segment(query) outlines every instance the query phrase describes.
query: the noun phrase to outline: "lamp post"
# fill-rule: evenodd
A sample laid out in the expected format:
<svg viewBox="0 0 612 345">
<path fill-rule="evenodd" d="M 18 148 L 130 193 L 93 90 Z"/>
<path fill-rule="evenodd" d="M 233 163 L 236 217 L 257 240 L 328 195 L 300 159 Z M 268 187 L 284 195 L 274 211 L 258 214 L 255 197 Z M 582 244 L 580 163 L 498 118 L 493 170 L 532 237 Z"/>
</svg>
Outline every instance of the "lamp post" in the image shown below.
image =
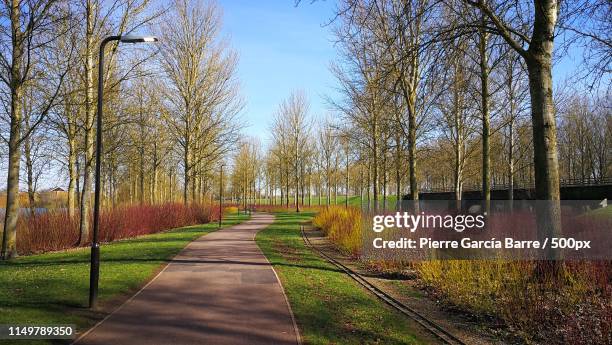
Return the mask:
<svg viewBox="0 0 612 345">
<path fill-rule="evenodd" d="M 93 233 L 91 245 L 90 274 L 89 307 L 94 309 L 96 306 L 98 290 L 100 255 L 100 246 L 98 240 L 99 226 L 100 204 L 101 159 L 102 151 L 102 125 L 103 103 L 103 84 L 104 62 L 104 51 L 106 44 L 112 41 L 117 41 L 125 43 L 150 43 L 158 41 L 157 37 L 147 36 L 123 35 L 125 36 L 109 36 L 101 41 L 99 51 L 98 78 L 98 94 L 97 105 L 96 128 L 96 159 L 94 197 L 93 224 Z"/>
<path fill-rule="evenodd" d="M 220 229 L 222 224 L 223 210 L 222 206 L 223 194 L 223 169 L 224 165 L 222 163 L 220 166 L 220 180 L 219 199 L 219 227 Z"/>
</svg>

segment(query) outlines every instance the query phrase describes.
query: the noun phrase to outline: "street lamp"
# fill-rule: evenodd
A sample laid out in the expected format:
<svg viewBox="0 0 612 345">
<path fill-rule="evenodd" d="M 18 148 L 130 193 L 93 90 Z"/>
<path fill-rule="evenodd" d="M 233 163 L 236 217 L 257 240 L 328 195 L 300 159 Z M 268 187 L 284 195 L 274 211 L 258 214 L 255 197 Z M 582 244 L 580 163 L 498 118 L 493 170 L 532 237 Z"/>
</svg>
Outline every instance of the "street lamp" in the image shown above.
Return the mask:
<svg viewBox="0 0 612 345">
<path fill-rule="evenodd" d="M 117 41 L 127 43 L 150 43 L 158 41 L 157 37 L 148 36 L 122 35 L 124 36 L 108 36 L 100 43 L 99 54 L 98 77 L 97 121 L 96 126 L 96 159 L 94 200 L 93 221 L 93 233 L 91 245 L 90 274 L 89 307 L 94 309 L 96 305 L 98 291 L 99 271 L 100 246 L 98 240 L 99 225 L 100 203 L 101 157 L 102 153 L 102 125 L 103 103 L 103 84 L 104 62 L 104 51 L 106 44 L 112 41 Z"/>
<path fill-rule="evenodd" d="M 223 169 L 224 165 L 222 163 L 220 166 L 220 181 L 219 200 L 219 228 L 221 228 L 223 212 L 222 204 L 223 196 Z"/>
</svg>

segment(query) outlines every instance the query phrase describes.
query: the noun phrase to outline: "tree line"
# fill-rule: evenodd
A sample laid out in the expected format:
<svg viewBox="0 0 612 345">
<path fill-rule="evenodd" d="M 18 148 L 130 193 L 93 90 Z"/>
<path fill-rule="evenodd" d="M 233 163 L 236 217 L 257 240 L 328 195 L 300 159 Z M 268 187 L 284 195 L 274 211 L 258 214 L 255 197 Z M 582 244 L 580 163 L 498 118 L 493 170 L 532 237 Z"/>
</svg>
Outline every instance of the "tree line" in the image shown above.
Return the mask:
<svg viewBox="0 0 612 345">
<path fill-rule="evenodd" d="M 610 25 L 610 3 L 605 1 L 558 2 L 554 1 L 382 0 L 348 0 L 339 2 L 336 15 L 329 25 L 335 37 L 340 58 L 330 67 L 338 82 L 338 97 L 328 97 L 330 114 L 310 114 L 304 92 L 295 92 L 280 104 L 272 122 L 270 144 L 266 151 L 256 150 L 261 158 L 259 165 L 251 164 L 252 201 L 263 200 L 295 207 L 315 203 L 321 204 L 337 202 L 337 196 L 359 196 L 369 208 L 386 207 L 391 197 L 398 202 L 405 195 L 416 201 L 421 191 L 452 191 L 458 201 L 466 189 L 481 191 L 483 200 L 490 200 L 492 187 L 508 189 L 508 199 L 512 199 L 516 188 L 535 188 L 537 199 L 559 200 L 559 188 L 563 180 L 594 183 L 605 181 L 612 174 L 610 96 L 610 35 L 604 29 Z M 580 49 L 582 61 L 576 64 L 565 79 L 553 84 L 552 71 L 555 63 L 575 49 Z"/>
<path fill-rule="evenodd" d="M 115 207 L 126 203 L 201 202 L 213 191 L 212 167 L 231 150 L 241 128 L 239 115 L 243 105 L 236 73 L 238 57 L 221 34 L 221 12 L 216 4 L 197 0 L 176 0 L 169 3 L 150 0 L 35 0 L 31 1 L 13 0 L 1 4 L 0 69 L 2 109 L 0 130 L 4 144 L 0 152 L 7 173 L 6 208 L 2 233 L 2 259 L 16 256 L 17 221 L 23 214 L 20 203 L 20 184 L 27 188 L 30 212 L 34 212 L 40 183 L 67 185 L 66 213 L 80 222 L 80 244 L 88 242 L 95 151 L 97 93 L 93 90 L 99 78 L 104 78 L 104 115 L 102 165 L 102 207 Z M 105 52 L 106 66 L 102 76 L 97 74 L 99 44 L 108 35 L 126 35 L 135 33 L 152 33 L 160 37 L 159 44 L 146 46 L 111 43 Z"/>
</svg>

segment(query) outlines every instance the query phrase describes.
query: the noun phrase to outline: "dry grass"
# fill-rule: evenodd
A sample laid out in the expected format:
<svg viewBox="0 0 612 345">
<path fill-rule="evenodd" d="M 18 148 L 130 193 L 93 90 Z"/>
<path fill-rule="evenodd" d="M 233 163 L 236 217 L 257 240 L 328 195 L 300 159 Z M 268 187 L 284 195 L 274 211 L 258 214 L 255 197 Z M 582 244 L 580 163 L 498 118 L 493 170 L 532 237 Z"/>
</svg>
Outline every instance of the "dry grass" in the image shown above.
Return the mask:
<svg viewBox="0 0 612 345">
<path fill-rule="evenodd" d="M 424 284 L 453 305 L 477 315 L 494 317 L 499 319 L 527 340 L 542 341 L 546 339 L 547 343 L 598 344 L 610 343 L 612 319 L 611 289 L 609 283 L 611 265 L 607 262 L 568 262 L 563 265 L 561 278 L 542 279 L 535 274 L 536 262 L 530 261 L 518 261 L 450 260 L 448 261 L 426 261 L 414 265 Z"/>
</svg>

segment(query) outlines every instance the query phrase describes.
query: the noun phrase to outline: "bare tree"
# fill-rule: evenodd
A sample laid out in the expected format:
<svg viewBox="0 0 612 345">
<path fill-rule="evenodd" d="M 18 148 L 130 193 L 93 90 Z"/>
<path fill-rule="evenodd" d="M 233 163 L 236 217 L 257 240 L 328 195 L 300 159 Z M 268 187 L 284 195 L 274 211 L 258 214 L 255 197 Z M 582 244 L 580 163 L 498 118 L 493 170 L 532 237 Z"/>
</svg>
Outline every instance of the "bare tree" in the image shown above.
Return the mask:
<svg viewBox="0 0 612 345">
<path fill-rule="evenodd" d="M 165 118 L 182 151 L 184 175 L 183 202 L 187 202 L 196 198 L 196 171 L 229 150 L 228 143 L 235 142 L 240 128 L 237 117 L 242 107 L 242 102 L 238 94 L 238 86 L 236 76 L 237 57 L 218 36 L 220 27 L 219 11 L 214 4 L 204 4 L 194 0 L 180 0 L 175 2 L 170 16 L 164 22 L 161 27 L 167 36 L 161 47 L 161 66 L 168 81 L 167 97 L 169 112 Z"/>
<path fill-rule="evenodd" d="M 288 173 L 290 166 L 292 171 L 295 200 L 294 200 L 296 211 L 300 211 L 299 204 L 300 184 L 304 183 L 301 170 L 305 159 L 306 147 L 309 134 L 310 126 L 307 118 L 309 105 L 304 92 L 294 92 L 285 100 L 280 104 L 275 116 L 273 126 L 273 137 L 277 146 L 282 154 L 281 160 L 286 161 Z M 287 188 L 287 196 L 289 192 Z"/>
<path fill-rule="evenodd" d="M 64 15 L 60 10 L 56 1 L 33 1 L 25 2 L 14 0 L 3 3 L 1 12 L 3 17 L 0 41 L 0 79 L 5 89 L 3 94 L 8 95 L 8 99 L 3 100 L 4 104 L 8 104 L 8 115 L 9 131 L 8 138 L 2 137 L 8 144 L 8 155 L 7 198 L 4 227 L 2 237 L 2 249 L 0 255 L 4 260 L 17 256 L 16 229 L 19 212 L 19 181 L 21 153 L 21 147 L 23 143 L 43 120 L 55 102 L 65 71 L 58 75 L 38 74 L 45 50 L 50 47 L 57 34 L 56 20 Z M 24 94 L 27 87 L 36 80 L 44 77 L 50 85 L 55 85 L 54 91 L 34 106 L 33 110 L 37 115 L 31 119 L 27 130 L 23 130 L 23 111 Z M 63 65 L 66 61 L 58 60 L 57 65 Z"/>
</svg>

